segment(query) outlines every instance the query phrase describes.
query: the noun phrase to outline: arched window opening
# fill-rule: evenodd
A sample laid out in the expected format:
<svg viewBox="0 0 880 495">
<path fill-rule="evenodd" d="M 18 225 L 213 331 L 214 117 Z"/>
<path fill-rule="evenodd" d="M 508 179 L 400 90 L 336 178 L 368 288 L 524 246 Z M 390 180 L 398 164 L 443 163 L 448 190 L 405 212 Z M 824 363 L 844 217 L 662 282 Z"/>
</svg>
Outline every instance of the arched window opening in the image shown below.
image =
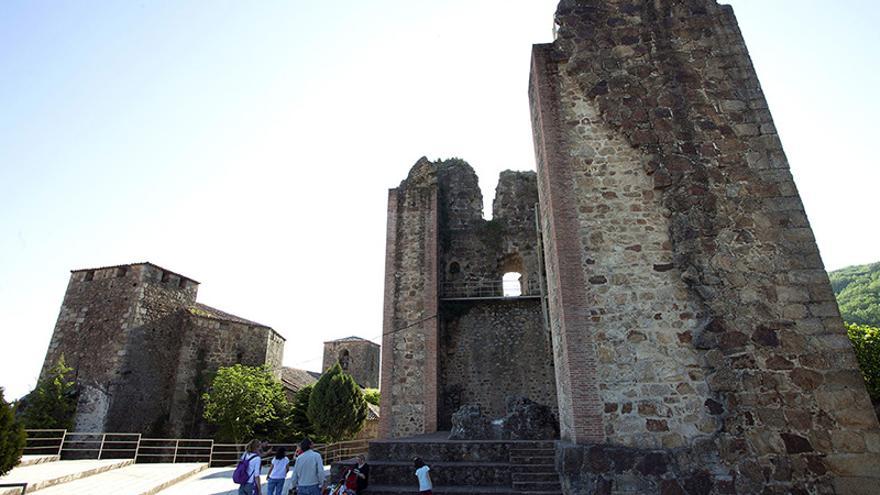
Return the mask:
<svg viewBox="0 0 880 495">
<path fill-rule="evenodd" d="M 339 354 L 338 360 L 341 367 L 343 371 L 348 371 L 350 364 L 350 354 L 347 349 L 343 349 Z"/>
<path fill-rule="evenodd" d="M 461 268 L 459 262 L 454 261 L 449 264 L 448 269 L 448 281 L 456 281 L 460 278 L 461 272 Z"/>
<path fill-rule="evenodd" d="M 518 272 L 508 272 L 503 275 L 502 279 L 503 297 L 518 297 L 522 295 L 522 275 Z"/>
</svg>

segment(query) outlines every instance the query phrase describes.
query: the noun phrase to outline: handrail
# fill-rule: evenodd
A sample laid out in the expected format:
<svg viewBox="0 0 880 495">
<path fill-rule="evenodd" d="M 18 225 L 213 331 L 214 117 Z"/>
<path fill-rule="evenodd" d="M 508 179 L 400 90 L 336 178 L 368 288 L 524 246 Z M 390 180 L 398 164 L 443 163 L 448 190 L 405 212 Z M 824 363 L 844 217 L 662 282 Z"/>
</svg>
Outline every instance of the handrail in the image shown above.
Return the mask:
<svg viewBox="0 0 880 495">
<path fill-rule="evenodd" d="M 150 462 L 199 462 L 208 462 L 212 466 L 236 463 L 245 449 L 245 444 L 233 444 L 216 443 L 211 439 L 181 438 L 147 438 L 138 433 L 116 433 L 70 432 L 66 430 L 26 430 L 27 436 L 26 452 L 51 449 L 52 455 L 56 455 L 60 458 L 67 453 L 68 457 L 100 459 L 108 458 L 123 459 L 132 459 L 135 463 Z M 312 448 L 321 454 L 327 464 L 356 456 L 367 451 L 369 439 L 358 439 L 326 444 L 315 444 Z M 61 436 L 41 437 L 45 433 L 61 433 Z M 48 445 L 38 445 L 47 441 L 54 442 Z M 291 453 L 295 446 L 291 445 Z"/>
<path fill-rule="evenodd" d="M 0 483 L 0 488 L 21 488 L 21 495 L 23 495 L 27 492 L 27 488 L 28 484 L 26 483 Z"/>
</svg>

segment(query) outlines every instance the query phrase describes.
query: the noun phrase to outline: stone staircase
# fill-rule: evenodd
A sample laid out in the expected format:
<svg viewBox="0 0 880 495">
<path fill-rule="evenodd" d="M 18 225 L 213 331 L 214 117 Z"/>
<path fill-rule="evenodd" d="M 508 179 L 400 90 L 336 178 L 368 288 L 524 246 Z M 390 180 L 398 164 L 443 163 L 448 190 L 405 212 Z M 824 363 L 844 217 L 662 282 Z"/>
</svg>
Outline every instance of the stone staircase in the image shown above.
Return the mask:
<svg viewBox="0 0 880 495">
<path fill-rule="evenodd" d="M 415 456 L 421 457 L 429 466 L 435 494 L 505 495 L 523 494 L 534 495 L 562 495 L 560 481 L 555 469 L 555 447 L 553 441 L 451 441 L 443 438 L 426 436 L 404 439 L 371 441 L 369 449 L 369 463 L 371 467 L 370 487 L 365 492 L 374 495 L 395 495 L 416 493 L 417 487 L 412 460 Z M 333 472 L 336 480 L 351 461 L 334 464 Z"/>
</svg>

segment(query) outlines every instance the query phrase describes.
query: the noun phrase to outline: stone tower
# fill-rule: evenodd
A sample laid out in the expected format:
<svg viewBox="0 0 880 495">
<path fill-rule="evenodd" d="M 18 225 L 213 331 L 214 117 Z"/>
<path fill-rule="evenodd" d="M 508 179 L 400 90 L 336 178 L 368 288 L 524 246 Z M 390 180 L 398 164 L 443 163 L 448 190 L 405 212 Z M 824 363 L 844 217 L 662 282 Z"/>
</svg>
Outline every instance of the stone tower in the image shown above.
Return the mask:
<svg viewBox="0 0 880 495">
<path fill-rule="evenodd" d="M 497 210 L 499 203 L 528 196 L 526 188 L 510 195 L 499 185 L 493 221 L 482 220 L 474 173 L 457 161 L 433 163 L 420 159 L 403 184 L 389 193 L 382 376 L 382 437 L 399 437 L 444 429 L 451 408 L 460 403 L 492 404 L 499 393 L 553 394 L 562 438 L 556 445 L 556 461 L 565 493 L 729 493 L 874 494 L 880 477 L 880 430 L 776 130 L 731 8 L 709 0 L 562 0 L 556 13 L 557 40 L 533 47 L 529 91 L 537 166 L 538 235 L 524 235 L 525 218 L 534 215 L 534 201 L 516 205 L 513 223 Z M 508 270 L 521 272 L 521 295 L 537 295 L 533 304 L 520 297 L 510 301 L 484 288 Z M 517 381 L 517 365 L 545 363 L 528 372 L 531 382 Z M 511 348 L 498 329 L 523 339 Z M 542 345 L 536 335 L 549 335 L 550 344 Z M 541 383 L 547 371 L 553 378 L 551 386 Z"/>
<path fill-rule="evenodd" d="M 380 345 L 359 337 L 352 336 L 344 338 L 325 342 L 324 347 L 322 371 L 326 372 L 330 367 L 339 362 L 344 371 L 351 375 L 361 388 L 379 388 Z"/>
<path fill-rule="evenodd" d="M 74 371 L 80 393 L 75 419 L 75 430 L 80 431 L 140 432 L 146 434 L 183 436 L 204 435 L 207 428 L 202 421 L 199 396 L 207 386 L 207 377 L 219 367 L 234 364 L 267 365 L 280 372 L 284 339 L 269 327 L 234 316 L 196 302 L 198 282 L 150 263 L 116 266 L 72 271 L 69 283 L 42 369 L 42 375 L 63 355 Z"/>
<path fill-rule="evenodd" d="M 489 417 L 503 417 L 508 396 L 522 395 L 556 409 L 555 386 L 549 335 L 546 329 L 540 293 L 543 279 L 535 219 L 537 188 L 535 172 L 502 172 L 497 188 L 492 221 L 482 218 L 482 197 L 475 172 L 466 162 L 457 159 L 435 162 L 422 158 L 414 165 L 405 181 L 389 192 L 382 375 L 382 411 L 380 434 L 389 438 L 450 429 L 452 414 L 462 405 L 478 403 Z M 503 281 L 505 273 L 515 274 L 506 287 Z"/>
<path fill-rule="evenodd" d="M 634 460 L 653 451 L 655 469 L 643 470 L 636 491 L 679 493 L 682 487 L 701 493 L 869 493 L 880 479 L 880 432 L 775 127 L 731 8 L 710 0 L 604 1 L 562 0 L 556 13 L 557 39 L 551 44 L 534 46 L 529 87 L 537 163 L 551 325 L 562 437 L 569 444 L 558 451 L 568 493 L 586 493 L 605 485 L 615 492 L 625 480 L 617 471 L 604 472 L 585 457 L 607 455 L 596 448 L 626 448 Z"/>
</svg>

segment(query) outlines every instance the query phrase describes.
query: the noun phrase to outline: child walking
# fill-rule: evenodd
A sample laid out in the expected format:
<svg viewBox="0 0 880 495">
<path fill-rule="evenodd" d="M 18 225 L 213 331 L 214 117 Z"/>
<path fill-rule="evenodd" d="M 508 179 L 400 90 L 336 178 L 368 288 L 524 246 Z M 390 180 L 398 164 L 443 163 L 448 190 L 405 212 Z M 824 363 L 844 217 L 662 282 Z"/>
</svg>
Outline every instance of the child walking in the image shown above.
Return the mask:
<svg viewBox="0 0 880 495">
<path fill-rule="evenodd" d="M 432 482 L 429 473 L 430 469 L 420 457 L 415 457 L 413 462 L 416 469 L 415 474 L 419 483 L 419 493 L 422 495 L 432 495 Z"/>
</svg>

